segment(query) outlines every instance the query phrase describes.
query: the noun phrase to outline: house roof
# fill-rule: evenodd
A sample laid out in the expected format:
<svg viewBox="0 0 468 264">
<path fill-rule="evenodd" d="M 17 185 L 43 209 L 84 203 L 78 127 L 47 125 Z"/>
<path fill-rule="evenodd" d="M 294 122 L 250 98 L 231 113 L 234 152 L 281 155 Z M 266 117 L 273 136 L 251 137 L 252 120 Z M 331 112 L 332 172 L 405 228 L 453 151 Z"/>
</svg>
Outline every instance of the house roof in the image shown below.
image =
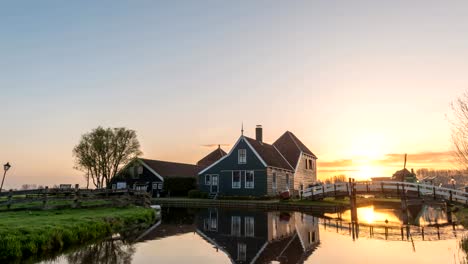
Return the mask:
<svg viewBox="0 0 468 264">
<path fill-rule="evenodd" d="M 198 172 L 203 168 L 196 165 L 180 163 L 163 161 L 157 160 L 153 160 L 140 158 L 140 160 L 161 176 L 164 177 L 196 177 Z"/>
<path fill-rule="evenodd" d="M 227 154 L 224 150 L 223 151 L 219 145 L 218 144 L 218 148 L 213 151 L 203 158 L 197 162 L 197 165 L 203 167 L 207 167 L 209 166 Z"/>
<path fill-rule="evenodd" d="M 268 166 L 274 167 L 281 168 L 294 171 L 294 169 L 277 149 L 272 145 L 244 136 L 246 140 L 258 154 Z"/>
<path fill-rule="evenodd" d="M 291 166 L 296 167 L 300 156 L 301 152 L 310 155 L 316 159 L 318 158 L 290 131 L 286 131 L 281 137 L 276 140 L 273 144 L 281 153 L 289 163 Z"/>
</svg>

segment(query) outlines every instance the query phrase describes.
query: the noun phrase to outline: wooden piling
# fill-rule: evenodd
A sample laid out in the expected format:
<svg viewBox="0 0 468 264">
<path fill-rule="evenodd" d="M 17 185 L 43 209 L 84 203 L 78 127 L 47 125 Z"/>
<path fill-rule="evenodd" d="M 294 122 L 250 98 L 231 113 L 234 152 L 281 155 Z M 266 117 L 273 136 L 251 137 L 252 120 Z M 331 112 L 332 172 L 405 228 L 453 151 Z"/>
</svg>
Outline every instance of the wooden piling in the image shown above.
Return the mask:
<svg viewBox="0 0 468 264">
<path fill-rule="evenodd" d="M 45 186 L 45 189 L 43 189 L 43 206 L 42 204 L 43 209 L 46 209 L 47 207 L 47 200 L 48 196 L 47 198 L 48 192 L 48 186 Z"/>
</svg>

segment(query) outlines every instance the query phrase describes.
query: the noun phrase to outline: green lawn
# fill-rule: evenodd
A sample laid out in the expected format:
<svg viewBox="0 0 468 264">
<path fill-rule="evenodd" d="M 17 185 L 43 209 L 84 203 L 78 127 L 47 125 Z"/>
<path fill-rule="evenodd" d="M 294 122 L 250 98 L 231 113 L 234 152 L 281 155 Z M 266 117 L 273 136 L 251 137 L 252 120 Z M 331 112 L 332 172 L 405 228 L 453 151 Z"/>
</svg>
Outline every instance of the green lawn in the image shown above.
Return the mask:
<svg viewBox="0 0 468 264">
<path fill-rule="evenodd" d="M 108 236 L 110 234 L 122 231 L 129 227 L 134 227 L 138 225 L 148 225 L 154 222 L 155 214 L 153 209 L 149 209 L 137 207 L 128 207 L 124 208 L 71 209 L 42 211 L 0 212 L 0 259 L 16 258 L 53 252 L 57 252 L 70 246 L 84 243 Z"/>
</svg>

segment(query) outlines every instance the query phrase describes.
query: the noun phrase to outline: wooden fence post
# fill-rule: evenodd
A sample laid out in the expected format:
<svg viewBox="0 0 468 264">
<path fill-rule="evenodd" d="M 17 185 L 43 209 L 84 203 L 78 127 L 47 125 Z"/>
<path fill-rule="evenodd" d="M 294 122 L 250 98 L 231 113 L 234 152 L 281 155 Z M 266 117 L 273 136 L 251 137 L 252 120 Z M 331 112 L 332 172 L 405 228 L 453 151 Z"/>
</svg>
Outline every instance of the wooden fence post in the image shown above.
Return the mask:
<svg viewBox="0 0 468 264">
<path fill-rule="evenodd" d="M 433 187 L 433 199 L 436 200 L 436 190 L 434 186 Z"/>
<path fill-rule="evenodd" d="M 420 198 L 420 186 L 418 183 L 417 188 L 418 194 L 418 198 Z"/>
<path fill-rule="evenodd" d="M 13 194 L 13 190 L 11 189 L 10 188 L 8 196 L 7 209 L 9 210 L 11 207 L 12 200 Z"/>
<path fill-rule="evenodd" d="M 452 190 L 449 190 L 449 196 L 450 194 L 449 198 L 450 202 L 453 202 L 453 199 Z"/>
<path fill-rule="evenodd" d="M 45 189 L 43 191 L 43 209 L 46 209 L 47 205 L 47 200 L 48 186 L 45 186 Z"/>
<path fill-rule="evenodd" d="M 383 195 L 384 193 L 384 184 L 385 183 L 381 182 L 381 189 Z"/>
<path fill-rule="evenodd" d="M 74 201 L 73 206 L 74 208 L 78 208 L 80 207 L 79 194 L 79 184 L 77 184 L 75 185 L 74 194 Z"/>
<path fill-rule="evenodd" d="M 337 194 L 336 187 L 336 183 L 334 183 L 334 194 L 335 198 Z"/>
<path fill-rule="evenodd" d="M 397 181 L 397 195 L 400 196 L 400 193 L 399 184 Z"/>
<path fill-rule="evenodd" d="M 369 182 L 366 182 L 366 188 L 368 194 L 370 192 L 369 187 Z"/>
</svg>

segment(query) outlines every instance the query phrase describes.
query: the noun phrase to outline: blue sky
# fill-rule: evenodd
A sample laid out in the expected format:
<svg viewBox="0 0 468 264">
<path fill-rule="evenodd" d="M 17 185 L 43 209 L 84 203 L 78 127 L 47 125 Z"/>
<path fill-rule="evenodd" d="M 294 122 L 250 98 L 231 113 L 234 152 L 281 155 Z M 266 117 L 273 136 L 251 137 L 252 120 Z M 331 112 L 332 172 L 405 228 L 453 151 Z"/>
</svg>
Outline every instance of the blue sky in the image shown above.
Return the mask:
<svg viewBox="0 0 468 264">
<path fill-rule="evenodd" d="M 233 144 L 239 134 L 241 121 L 245 124 L 247 133 L 253 135 L 255 124 L 264 124 L 266 140 L 272 142 L 286 130 L 291 130 L 324 161 L 351 159 L 374 160 L 390 153 L 446 152 L 450 150 L 450 134 L 445 115 L 450 112 L 449 103 L 466 90 L 468 63 L 468 21 L 466 1 L 298 1 L 170 1 L 5 1 L 0 4 L 0 77 L 1 101 L 0 159 L 14 164 L 10 187 L 27 182 L 48 184 L 81 181 L 80 172 L 73 170 L 71 151 L 81 135 L 97 126 L 124 126 L 137 130 L 145 157 L 194 163 L 210 150 L 205 144 Z"/>
</svg>

